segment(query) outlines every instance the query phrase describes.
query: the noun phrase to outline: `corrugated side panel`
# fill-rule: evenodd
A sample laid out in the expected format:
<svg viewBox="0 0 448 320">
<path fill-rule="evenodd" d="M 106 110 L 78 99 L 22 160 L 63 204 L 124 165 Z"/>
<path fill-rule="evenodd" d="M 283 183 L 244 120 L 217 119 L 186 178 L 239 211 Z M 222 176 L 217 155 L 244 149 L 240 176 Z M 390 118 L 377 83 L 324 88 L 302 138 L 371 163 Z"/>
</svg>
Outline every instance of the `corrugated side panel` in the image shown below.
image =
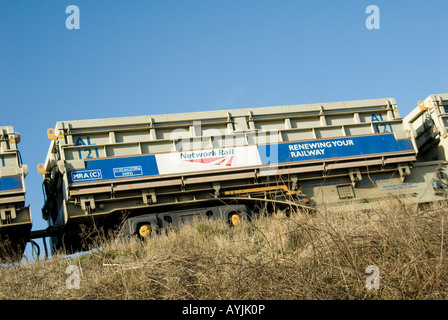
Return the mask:
<svg viewBox="0 0 448 320">
<path fill-rule="evenodd" d="M 274 165 L 299 165 L 303 163 L 352 158 L 358 159 L 388 155 L 416 154 L 403 125 L 394 99 L 373 99 L 316 104 L 253 108 L 180 114 L 57 122 L 55 130 L 57 147 L 51 149 L 45 168 L 54 168 L 61 159 L 66 167 L 68 183 L 73 184 L 115 180 L 140 179 L 147 177 L 199 173 Z"/>
</svg>

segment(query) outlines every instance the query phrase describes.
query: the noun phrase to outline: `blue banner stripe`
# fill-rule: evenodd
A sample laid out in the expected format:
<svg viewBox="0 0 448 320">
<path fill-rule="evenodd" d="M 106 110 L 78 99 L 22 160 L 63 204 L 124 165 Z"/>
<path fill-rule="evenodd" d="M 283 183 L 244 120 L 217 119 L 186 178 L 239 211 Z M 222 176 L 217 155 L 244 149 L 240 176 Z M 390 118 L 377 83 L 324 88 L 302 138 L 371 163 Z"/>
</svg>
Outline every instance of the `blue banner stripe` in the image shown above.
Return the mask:
<svg viewBox="0 0 448 320">
<path fill-rule="evenodd" d="M 252 166 L 304 161 L 351 157 L 356 156 L 366 156 L 382 154 L 388 154 L 406 151 L 416 153 L 411 140 L 396 140 L 394 134 L 382 134 L 380 135 L 360 136 L 297 142 L 290 142 L 267 145 L 258 145 L 257 149 L 261 162 L 253 163 L 245 163 L 244 166 Z M 68 179 L 69 183 L 74 183 L 107 180 L 114 180 L 126 178 L 160 175 L 155 155 L 143 155 L 141 156 L 136 156 L 117 158 L 110 158 L 95 160 L 85 160 L 85 170 L 76 170 L 68 173 Z M 169 165 L 175 167 L 180 165 L 175 161 Z M 177 173 L 182 174 L 183 172 L 180 166 Z"/>
<path fill-rule="evenodd" d="M 159 173 L 156 162 L 155 155 L 146 155 L 142 156 L 117 158 L 113 158 L 85 161 L 86 169 L 73 171 L 68 174 L 69 183 L 84 182 L 89 181 L 118 179 L 139 176 L 147 176 L 158 175 Z"/>
<path fill-rule="evenodd" d="M 328 139 L 300 142 L 292 142 L 269 145 L 264 145 L 258 146 L 261 161 L 263 165 L 281 163 L 338 158 L 357 156 L 364 156 L 378 154 L 382 154 L 405 151 L 415 151 L 410 140 L 402 140 L 398 142 L 395 138 L 393 134 L 351 137 L 335 139 Z"/>
<path fill-rule="evenodd" d="M 1 177 L 0 180 L 0 192 L 3 191 L 22 190 L 23 188 L 22 181 L 22 177 L 20 176 L 12 176 L 8 177 Z"/>
</svg>

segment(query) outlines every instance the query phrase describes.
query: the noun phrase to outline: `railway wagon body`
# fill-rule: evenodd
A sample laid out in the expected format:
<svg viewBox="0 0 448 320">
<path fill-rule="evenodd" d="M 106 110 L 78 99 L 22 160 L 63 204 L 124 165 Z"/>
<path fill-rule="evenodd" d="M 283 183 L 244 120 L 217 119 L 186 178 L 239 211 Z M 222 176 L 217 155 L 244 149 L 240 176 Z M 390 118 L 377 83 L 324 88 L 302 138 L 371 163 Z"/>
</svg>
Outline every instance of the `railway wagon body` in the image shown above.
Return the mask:
<svg viewBox="0 0 448 320">
<path fill-rule="evenodd" d="M 81 239 L 79 226 L 90 221 L 109 230 L 123 222 L 126 233 L 148 234 L 150 230 L 161 228 L 198 216 L 215 217 L 235 222 L 243 215 L 250 215 L 253 209 L 262 204 L 270 203 L 279 206 L 305 208 L 317 205 L 342 205 L 355 202 L 361 207 L 368 207 L 386 197 L 405 198 L 418 202 L 427 202 L 442 199 L 432 188 L 436 168 L 444 165 L 441 161 L 416 163 L 420 144 L 400 116 L 394 99 L 389 98 L 273 107 L 266 107 L 90 120 L 60 121 L 48 133 L 51 142 L 45 163 L 39 165 L 39 172 L 43 174 L 46 196 L 43 215 L 51 227 L 61 228 L 62 232 L 53 238 L 54 248 L 64 248 L 68 251 L 80 250 Z"/>
<path fill-rule="evenodd" d="M 27 165 L 23 164 L 21 158 L 17 145 L 20 141 L 20 135 L 16 132 L 12 126 L 0 126 L 0 238 L 2 243 L 0 257 L 11 256 L 20 256 L 24 249 L 29 236 L 32 224 L 32 220 L 29 206 L 25 205 L 25 195 L 26 191 L 25 184 L 25 177 L 28 172 Z"/>
<path fill-rule="evenodd" d="M 418 102 L 418 106 L 407 115 L 404 119 L 404 123 L 406 128 L 411 134 L 415 142 L 418 153 L 418 158 L 415 166 L 425 166 L 428 172 L 425 176 L 433 178 L 428 182 L 432 182 L 432 190 L 436 196 L 437 200 L 441 198 L 446 198 L 448 187 L 447 165 L 448 153 L 448 93 L 443 94 L 434 94 L 430 95 L 424 100 Z"/>
</svg>

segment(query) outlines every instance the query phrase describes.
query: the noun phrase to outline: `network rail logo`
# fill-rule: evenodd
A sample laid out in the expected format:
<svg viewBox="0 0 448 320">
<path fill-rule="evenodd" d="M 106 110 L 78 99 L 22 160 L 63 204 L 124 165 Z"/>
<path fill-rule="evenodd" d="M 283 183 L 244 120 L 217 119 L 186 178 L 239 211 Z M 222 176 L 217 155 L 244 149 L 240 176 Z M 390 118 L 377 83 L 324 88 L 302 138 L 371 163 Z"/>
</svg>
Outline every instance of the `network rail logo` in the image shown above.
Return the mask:
<svg viewBox="0 0 448 320">
<path fill-rule="evenodd" d="M 275 129 L 263 130 L 265 129 L 249 130 L 237 128 L 233 130 L 228 128 L 226 130 L 213 128 L 207 122 L 204 126 L 201 121 L 197 120 L 192 122 L 188 130 L 187 129 L 179 128 L 172 131 L 169 138 L 173 143 L 174 147 L 170 153 L 157 155 L 157 163 L 159 171 L 166 174 L 205 170 L 238 168 L 263 165 L 263 170 L 268 164 L 271 170 L 276 170 L 278 162 L 278 148 L 276 147 L 279 141 L 279 131 Z M 269 145 L 269 148 L 263 148 L 261 152 L 258 146 Z M 260 159 L 263 158 L 264 164 Z"/>
<path fill-rule="evenodd" d="M 220 166 L 225 166 L 230 167 L 233 161 L 235 153 L 235 149 L 231 149 L 215 150 L 196 152 L 180 152 L 180 159 L 187 162 L 196 163 L 208 164 Z"/>
</svg>

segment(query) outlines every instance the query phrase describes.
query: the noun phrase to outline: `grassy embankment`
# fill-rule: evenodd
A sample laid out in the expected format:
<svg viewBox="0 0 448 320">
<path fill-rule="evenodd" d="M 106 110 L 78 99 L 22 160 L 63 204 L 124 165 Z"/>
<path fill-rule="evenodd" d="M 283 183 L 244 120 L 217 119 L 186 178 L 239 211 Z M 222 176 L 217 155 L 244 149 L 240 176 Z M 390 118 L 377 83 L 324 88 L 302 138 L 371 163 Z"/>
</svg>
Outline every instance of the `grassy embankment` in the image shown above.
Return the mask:
<svg viewBox="0 0 448 320">
<path fill-rule="evenodd" d="M 313 214 L 294 213 L 289 217 L 278 213 L 230 228 L 225 222 L 201 221 L 153 237 L 144 242 L 101 240 L 98 244 L 102 249 L 69 259 L 61 255 L 46 260 L 0 268 L 0 299 L 448 299 L 448 247 L 446 231 L 448 207 L 435 205 L 428 209 L 418 209 L 414 206 L 403 206 L 385 202 L 376 211 L 365 213 L 351 206 L 341 210 L 323 209 Z M 379 289 L 367 290 L 366 285 L 366 268 L 371 265 L 377 266 L 379 271 Z M 66 272 L 68 265 L 76 265 L 80 271 L 79 289 L 67 289 L 66 283 L 69 276 Z"/>
</svg>

